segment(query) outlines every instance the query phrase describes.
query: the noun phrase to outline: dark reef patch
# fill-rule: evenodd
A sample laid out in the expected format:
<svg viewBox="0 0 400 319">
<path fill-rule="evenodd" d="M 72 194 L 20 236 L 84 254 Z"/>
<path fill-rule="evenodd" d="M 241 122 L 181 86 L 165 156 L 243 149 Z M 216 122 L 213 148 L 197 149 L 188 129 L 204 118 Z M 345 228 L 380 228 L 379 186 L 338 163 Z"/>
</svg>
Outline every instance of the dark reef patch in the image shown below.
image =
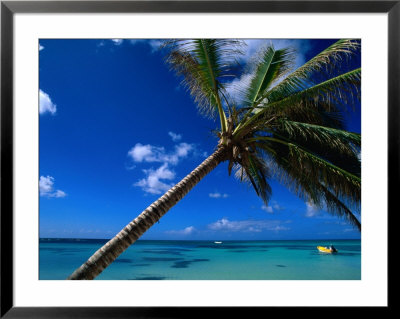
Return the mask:
<svg viewBox="0 0 400 319">
<path fill-rule="evenodd" d="M 208 259 L 191 259 L 193 260 L 188 260 L 178 261 L 174 263 L 171 267 L 172 268 L 188 268 L 189 265 L 194 262 L 200 262 L 211 261 Z"/>
<path fill-rule="evenodd" d="M 170 266 L 173 268 L 188 268 L 188 266 L 192 263 L 189 261 L 177 261 L 179 262 L 175 262 L 174 265 Z"/>
<path fill-rule="evenodd" d="M 129 280 L 164 280 L 168 277 L 162 276 L 144 276 L 142 277 L 136 277 Z"/>
<path fill-rule="evenodd" d="M 147 266 L 151 266 L 151 264 L 147 263 L 140 263 L 136 264 L 131 264 L 131 266 L 136 267 Z"/>
</svg>

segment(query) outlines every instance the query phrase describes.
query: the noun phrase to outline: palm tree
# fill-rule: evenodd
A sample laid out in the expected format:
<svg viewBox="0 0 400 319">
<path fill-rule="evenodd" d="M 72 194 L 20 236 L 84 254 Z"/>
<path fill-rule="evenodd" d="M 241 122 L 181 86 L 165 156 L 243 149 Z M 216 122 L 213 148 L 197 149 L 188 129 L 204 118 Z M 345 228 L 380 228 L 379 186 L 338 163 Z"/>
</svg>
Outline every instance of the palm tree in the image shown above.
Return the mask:
<svg viewBox="0 0 400 319">
<path fill-rule="evenodd" d="M 291 49 L 276 50 L 271 44 L 263 47 L 246 69 L 246 79 L 239 87 L 232 87 L 232 80 L 238 68 L 233 67 L 242 49 L 241 41 L 220 39 L 197 39 L 193 40 L 173 40 L 165 43 L 164 48 L 167 52 L 166 61 L 181 78 L 203 114 L 219 117 L 220 127 L 216 134 L 219 140 L 214 152 L 189 174 L 148 207 L 86 261 L 67 279 L 93 279 L 100 273 L 180 200 L 204 177 L 222 162 L 228 161 L 228 173 L 234 170 L 237 178 L 251 185 L 266 204 L 271 196 L 270 178 L 277 178 L 303 199 L 334 214 L 344 217 L 361 231 L 361 224 L 353 211 L 359 211 L 361 192 L 360 161 L 361 135 L 344 130 L 343 112 L 352 108 L 360 97 L 361 68 L 343 72 L 341 65 L 360 49 L 360 42 L 347 39 L 339 40 L 297 69 L 293 71 L 295 52 Z"/>
</svg>

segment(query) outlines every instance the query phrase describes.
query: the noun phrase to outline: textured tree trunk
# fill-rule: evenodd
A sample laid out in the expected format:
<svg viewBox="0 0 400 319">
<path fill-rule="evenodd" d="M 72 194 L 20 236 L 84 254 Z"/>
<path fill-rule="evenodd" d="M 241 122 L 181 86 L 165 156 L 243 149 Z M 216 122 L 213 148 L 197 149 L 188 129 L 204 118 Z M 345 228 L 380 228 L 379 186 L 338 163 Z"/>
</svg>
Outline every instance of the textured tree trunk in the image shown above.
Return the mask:
<svg viewBox="0 0 400 319">
<path fill-rule="evenodd" d="M 226 152 L 223 147 L 219 147 L 216 151 L 205 160 L 195 169 L 178 183 L 169 190 L 161 197 L 144 210 L 141 214 L 127 225 L 113 238 L 97 251 L 83 264 L 70 275 L 67 279 L 72 280 L 86 280 L 93 279 L 98 275 L 132 244 L 152 226 L 172 207 L 180 200 L 203 178 L 217 166 L 226 159 Z"/>
</svg>

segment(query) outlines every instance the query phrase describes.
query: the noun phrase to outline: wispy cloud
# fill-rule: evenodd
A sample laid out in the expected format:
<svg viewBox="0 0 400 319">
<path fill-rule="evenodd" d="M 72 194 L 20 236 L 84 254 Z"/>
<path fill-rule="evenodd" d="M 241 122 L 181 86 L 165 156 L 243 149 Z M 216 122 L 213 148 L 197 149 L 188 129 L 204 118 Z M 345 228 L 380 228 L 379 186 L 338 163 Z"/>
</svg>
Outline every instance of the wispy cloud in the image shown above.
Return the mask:
<svg viewBox="0 0 400 319">
<path fill-rule="evenodd" d="M 276 211 L 284 209 L 284 208 L 280 206 L 277 202 L 273 200 L 270 205 L 266 206 L 267 205 L 263 205 L 262 204 L 261 209 L 267 212 L 272 214 L 273 213 Z"/>
<path fill-rule="evenodd" d="M 296 51 L 295 68 L 297 68 L 302 65 L 306 62 L 305 57 L 305 52 L 311 49 L 310 41 L 302 39 L 249 39 L 244 41 L 246 45 L 244 49 L 244 54 L 241 58 L 242 61 L 246 62 L 250 61 L 253 56 L 263 47 L 267 45 L 271 45 L 277 50 L 285 48 L 291 48 Z"/>
<path fill-rule="evenodd" d="M 208 225 L 208 229 L 213 231 L 234 232 L 251 232 L 274 231 L 282 231 L 289 230 L 291 229 L 283 225 L 289 223 L 289 221 L 284 222 L 277 220 L 249 220 L 231 221 L 226 218 L 221 219 Z"/>
<path fill-rule="evenodd" d="M 212 198 L 227 198 L 229 195 L 225 193 L 213 192 L 215 193 L 209 193 L 209 197 Z"/>
<path fill-rule="evenodd" d="M 314 217 L 320 215 L 320 212 L 318 208 L 310 202 L 306 202 L 306 217 Z"/>
<path fill-rule="evenodd" d="M 190 235 L 198 231 L 196 229 L 194 226 L 189 226 L 181 230 L 171 230 L 164 232 L 167 234 L 172 235 L 176 235 L 185 236 Z"/>
<path fill-rule="evenodd" d="M 112 42 L 116 45 L 121 45 L 122 44 L 124 40 L 122 39 L 111 39 Z"/>
<path fill-rule="evenodd" d="M 48 112 L 52 114 L 55 114 L 57 109 L 55 104 L 52 101 L 49 95 L 43 91 L 41 90 L 39 90 L 39 113 L 42 114 Z"/>
<path fill-rule="evenodd" d="M 148 45 L 152 53 L 156 52 L 160 47 L 160 46 L 163 42 L 163 40 L 155 39 L 132 39 L 112 38 L 114 39 L 102 40 L 97 43 L 97 47 L 99 48 L 101 47 L 105 47 L 110 44 L 114 46 L 120 46 L 124 43 L 125 44 L 126 43 L 132 46 L 134 46 L 138 44 L 144 44 Z"/>
<path fill-rule="evenodd" d="M 64 197 L 67 195 L 64 191 L 60 190 L 54 190 L 54 177 L 50 176 L 40 176 L 39 183 L 39 192 L 40 196 L 47 197 L 52 197 L 59 198 Z"/>
<path fill-rule="evenodd" d="M 160 47 L 163 42 L 163 40 L 157 39 L 149 39 L 151 40 L 145 39 L 130 39 L 129 41 L 131 45 L 135 45 L 139 43 L 144 43 L 148 45 L 151 49 L 152 53 L 156 52 Z"/>
<path fill-rule="evenodd" d="M 168 134 L 174 142 L 177 142 L 181 140 L 182 139 L 182 135 L 178 134 L 175 133 L 170 131 L 169 133 L 168 131 Z"/>
<path fill-rule="evenodd" d="M 272 214 L 274 212 L 272 206 L 270 206 L 262 205 L 261 209 L 267 212 Z"/>
<path fill-rule="evenodd" d="M 347 228 L 343 229 L 344 234 L 345 233 L 352 232 L 358 232 L 358 230 L 354 228 Z"/>
</svg>

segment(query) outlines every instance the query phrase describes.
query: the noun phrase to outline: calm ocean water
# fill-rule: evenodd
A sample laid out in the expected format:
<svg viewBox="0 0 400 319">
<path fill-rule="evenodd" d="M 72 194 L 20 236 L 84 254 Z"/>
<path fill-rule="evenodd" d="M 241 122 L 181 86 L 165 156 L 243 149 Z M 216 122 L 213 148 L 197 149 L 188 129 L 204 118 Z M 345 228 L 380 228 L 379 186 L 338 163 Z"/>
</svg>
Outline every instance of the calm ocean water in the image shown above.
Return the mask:
<svg viewBox="0 0 400 319">
<path fill-rule="evenodd" d="M 301 241 L 223 241 L 220 245 L 210 241 L 162 241 L 140 240 L 131 246 L 97 277 L 98 280 L 256 280 L 361 280 L 361 240 Z M 107 241 L 105 240 L 69 239 L 40 239 L 39 248 L 39 280 L 62 280 L 66 278 Z M 332 243 L 338 250 L 338 254 L 322 254 L 316 249 L 316 245 L 329 246 Z"/>
</svg>

